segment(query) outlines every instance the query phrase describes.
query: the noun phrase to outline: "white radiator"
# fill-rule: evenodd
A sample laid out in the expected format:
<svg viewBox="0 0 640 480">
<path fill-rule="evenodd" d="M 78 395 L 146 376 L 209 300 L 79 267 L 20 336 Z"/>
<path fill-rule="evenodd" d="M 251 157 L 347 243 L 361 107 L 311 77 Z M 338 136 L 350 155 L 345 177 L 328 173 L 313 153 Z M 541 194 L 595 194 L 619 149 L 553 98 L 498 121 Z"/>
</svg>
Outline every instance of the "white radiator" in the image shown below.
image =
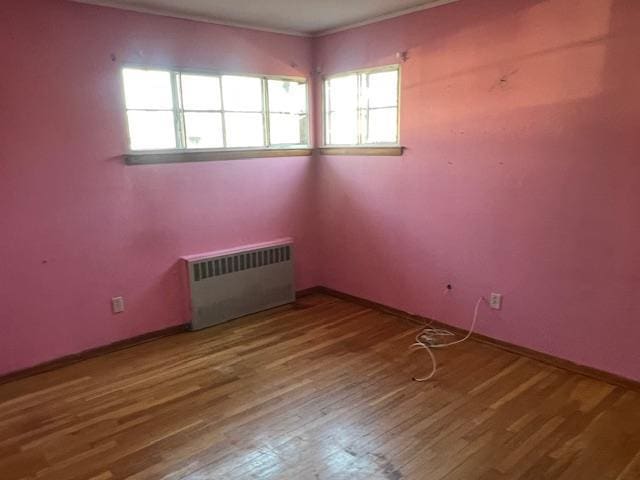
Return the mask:
<svg viewBox="0 0 640 480">
<path fill-rule="evenodd" d="M 266 244 L 255 245 L 213 253 L 184 257 L 189 281 L 191 308 L 191 316 L 190 329 L 197 330 L 249 314 L 295 301 L 293 258 L 293 244 L 289 238 Z"/>
</svg>

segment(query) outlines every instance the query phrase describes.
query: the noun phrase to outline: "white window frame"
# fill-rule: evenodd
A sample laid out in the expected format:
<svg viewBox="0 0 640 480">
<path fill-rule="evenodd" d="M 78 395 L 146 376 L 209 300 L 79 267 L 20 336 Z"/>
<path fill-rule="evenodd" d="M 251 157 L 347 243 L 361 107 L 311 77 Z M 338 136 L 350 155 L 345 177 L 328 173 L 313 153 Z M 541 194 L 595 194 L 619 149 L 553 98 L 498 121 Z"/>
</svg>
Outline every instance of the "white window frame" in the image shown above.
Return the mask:
<svg viewBox="0 0 640 480">
<path fill-rule="evenodd" d="M 211 152 L 241 151 L 250 150 L 274 150 L 311 148 L 310 144 L 311 122 L 309 81 L 306 77 L 275 75 L 265 75 L 211 71 L 194 69 L 158 67 L 145 65 L 125 64 L 120 70 L 128 150 L 130 154 L 158 153 Z M 186 141 L 185 114 L 196 110 L 186 110 L 182 107 L 181 74 L 215 77 L 219 78 L 221 110 L 197 110 L 203 113 L 220 113 L 222 120 L 223 147 L 217 148 L 189 148 Z M 304 84 L 306 89 L 305 104 L 306 127 L 303 133 L 303 143 L 297 144 L 270 144 L 270 114 L 285 113 L 291 112 L 271 112 L 269 108 L 268 85 L 268 80 L 290 81 Z M 125 85 L 123 71 L 129 69 L 166 72 L 170 74 L 173 104 L 172 110 L 164 109 L 143 109 L 127 108 L 125 96 Z M 174 118 L 174 127 L 176 148 L 166 149 L 131 149 L 131 142 L 129 124 L 127 112 L 140 110 L 153 111 L 172 111 Z M 262 112 L 244 112 L 224 109 L 224 100 L 222 94 L 222 76 L 231 76 L 257 78 L 261 79 L 262 95 Z M 225 113 L 248 113 L 261 113 L 263 117 L 263 131 L 264 145 L 247 147 L 227 147 Z"/>
<path fill-rule="evenodd" d="M 401 65 L 396 64 L 385 66 L 361 69 L 338 73 L 323 77 L 322 86 L 322 148 L 347 147 L 375 147 L 400 146 L 400 115 L 401 93 Z M 368 79 L 369 75 L 389 71 L 397 71 L 397 129 L 396 142 L 382 142 L 368 143 L 364 141 L 366 131 L 366 125 L 369 117 L 368 113 L 370 110 L 390 108 L 391 107 L 381 107 L 371 108 L 367 105 L 366 107 L 361 107 L 362 83 L 363 78 Z M 353 144 L 333 144 L 328 142 L 328 138 L 330 130 L 330 114 L 332 111 L 328 106 L 330 99 L 327 90 L 328 81 L 334 79 L 353 75 L 357 75 L 357 86 L 358 90 L 357 109 L 357 143 Z"/>
</svg>

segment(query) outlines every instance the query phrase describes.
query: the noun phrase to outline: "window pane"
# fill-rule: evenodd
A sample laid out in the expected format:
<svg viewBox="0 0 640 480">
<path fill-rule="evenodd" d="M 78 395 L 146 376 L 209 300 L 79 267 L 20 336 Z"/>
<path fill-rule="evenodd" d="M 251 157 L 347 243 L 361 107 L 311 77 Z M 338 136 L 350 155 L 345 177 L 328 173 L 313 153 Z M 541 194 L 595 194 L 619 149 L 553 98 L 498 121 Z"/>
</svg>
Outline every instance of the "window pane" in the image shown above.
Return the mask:
<svg viewBox="0 0 640 480">
<path fill-rule="evenodd" d="M 330 113 L 329 123 L 328 142 L 330 144 L 337 144 L 352 145 L 357 143 L 357 115 L 355 110 L 353 111 L 343 111 Z"/>
<path fill-rule="evenodd" d="M 228 147 L 245 147 L 264 146 L 264 138 L 263 115 L 259 113 L 225 113 L 226 137 Z"/>
<path fill-rule="evenodd" d="M 270 128 L 271 144 L 305 144 L 307 141 L 306 137 L 307 125 L 307 119 L 306 115 L 283 114 L 272 114 L 270 116 Z"/>
<path fill-rule="evenodd" d="M 184 112 L 185 122 L 187 148 L 219 148 L 224 146 L 222 130 L 222 115 L 218 113 Z"/>
<path fill-rule="evenodd" d="M 183 107 L 186 110 L 221 110 L 220 89 L 220 81 L 218 77 L 208 76 L 182 74 L 181 79 Z"/>
<path fill-rule="evenodd" d="M 381 107 L 393 107 L 397 106 L 398 96 L 398 70 L 368 74 L 368 86 L 367 93 L 370 108 Z"/>
<path fill-rule="evenodd" d="M 328 80 L 328 99 L 327 97 L 329 111 L 345 110 L 356 110 L 358 101 L 357 75 L 342 76 Z"/>
<path fill-rule="evenodd" d="M 367 143 L 397 143 L 397 108 L 385 108 L 381 109 L 369 110 Z"/>
<path fill-rule="evenodd" d="M 169 72 L 164 71 L 132 69 L 123 69 L 126 105 L 127 109 L 173 109 L 171 80 L 171 76 Z"/>
<path fill-rule="evenodd" d="M 238 111 L 250 111 L 257 112 L 262 111 L 262 79 L 254 77 L 232 76 L 223 76 L 222 81 L 224 105 L 225 110 Z"/>
<path fill-rule="evenodd" d="M 176 148 L 174 121 L 173 113 L 165 111 L 127 111 L 130 136 L 132 150 L 149 149 L 153 149 Z"/>
<path fill-rule="evenodd" d="M 306 84 L 298 82 L 282 80 L 268 80 L 269 109 L 273 112 L 306 113 Z"/>
</svg>

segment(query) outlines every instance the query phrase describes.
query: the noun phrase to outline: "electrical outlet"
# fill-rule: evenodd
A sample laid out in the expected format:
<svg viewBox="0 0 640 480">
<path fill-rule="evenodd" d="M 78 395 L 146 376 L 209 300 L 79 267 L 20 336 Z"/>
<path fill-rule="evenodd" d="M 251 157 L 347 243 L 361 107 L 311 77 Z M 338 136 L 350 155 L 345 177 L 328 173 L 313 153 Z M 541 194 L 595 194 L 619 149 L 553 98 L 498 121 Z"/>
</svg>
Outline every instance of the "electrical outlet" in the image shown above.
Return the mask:
<svg viewBox="0 0 640 480">
<path fill-rule="evenodd" d="M 112 312 L 115 314 L 124 312 L 124 298 L 120 296 L 118 297 L 113 297 L 111 300 L 112 308 Z"/>
<path fill-rule="evenodd" d="M 500 310 L 502 306 L 502 294 L 496 293 L 491 293 L 490 299 L 489 303 L 491 308 L 495 310 Z"/>
</svg>

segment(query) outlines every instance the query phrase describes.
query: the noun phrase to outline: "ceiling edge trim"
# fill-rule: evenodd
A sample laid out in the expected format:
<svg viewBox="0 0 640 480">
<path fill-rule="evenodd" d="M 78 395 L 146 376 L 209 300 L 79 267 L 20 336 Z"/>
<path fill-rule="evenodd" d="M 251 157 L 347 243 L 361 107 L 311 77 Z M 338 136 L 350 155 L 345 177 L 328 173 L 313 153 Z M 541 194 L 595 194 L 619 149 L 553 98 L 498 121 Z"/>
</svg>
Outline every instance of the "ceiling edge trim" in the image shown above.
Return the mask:
<svg viewBox="0 0 640 480">
<path fill-rule="evenodd" d="M 259 31 L 271 33 L 304 37 L 312 37 L 313 35 L 308 33 L 292 30 L 276 29 L 250 24 L 220 20 L 205 16 L 186 14 L 163 9 L 158 9 L 129 5 L 119 3 L 107 0 L 71 0 L 72 2 L 129 11 L 139 13 L 155 15 L 218 25 Z"/>
<path fill-rule="evenodd" d="M 313 32 L 310 36 L 315 37 L 320 37 L 333 34 L 383 21 L 417 12 L 422 11 L 460 1 L 461 0 L 436 0 L 418 6 L 379 16 L 358 22 L 349 24 L 331 29 L 317 32 Z"/>
<path fill-rule="evenodd" d="M 248 23 L 236 22 L 215 19 L 207 16 L 186 14 L 164 9 L 159 9 L 122 4 L 111 0 L 71 0 L 72 2 L 92 5 L 167 17 L 200 22 L 224 26 L 254 30 L 271 33 L 304 37 L 321 37 L 372 24 L 429 9 L 460 1 L 461 0 L 439 0 L 428 2 L 418 6 L 405 9 L 353 23 L 348 24 L 331 29 L 310 33 L 293 30 L 279 29 L 270 28 Z"/>
</svg>

